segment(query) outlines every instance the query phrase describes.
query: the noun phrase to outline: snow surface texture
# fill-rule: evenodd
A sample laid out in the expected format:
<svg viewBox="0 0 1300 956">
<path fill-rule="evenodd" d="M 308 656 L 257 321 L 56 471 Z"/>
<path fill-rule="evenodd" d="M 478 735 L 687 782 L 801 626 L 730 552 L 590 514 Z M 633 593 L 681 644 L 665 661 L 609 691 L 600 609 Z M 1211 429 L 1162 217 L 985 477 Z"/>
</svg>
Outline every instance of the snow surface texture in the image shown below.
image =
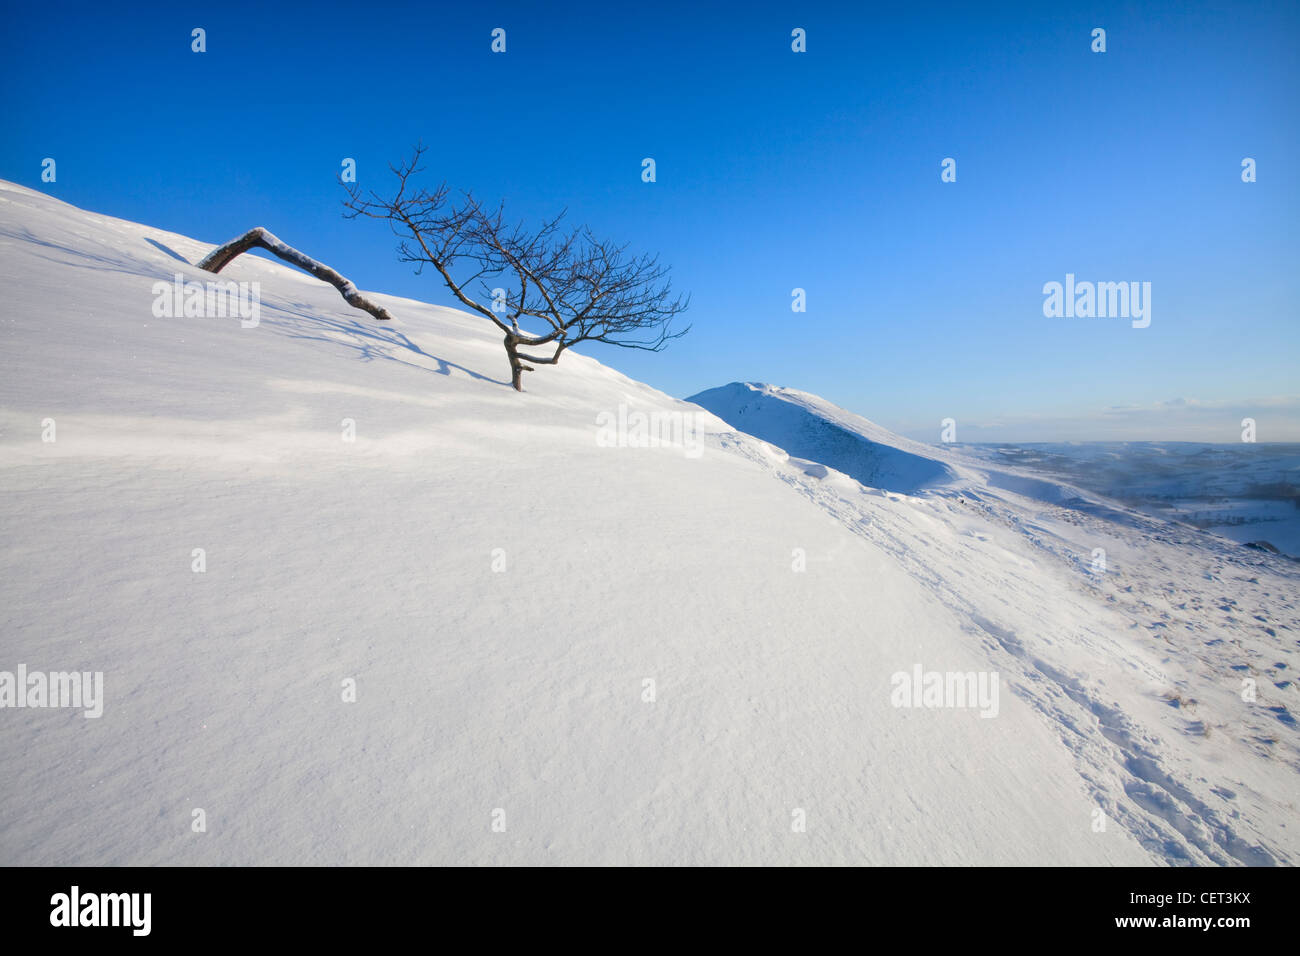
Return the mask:
<svg viewBox="0 0 1300 956">
<path fill-rule="evenodd" d="M 782 450 L 715 417 L 574 353 L 512 392 L 498 335 L 488 323 L 457 311 L 381 295 L 391 326 L 349 308 L 334 289 L 280 263 L 244 255 L 220 278 L 261 283 L 261 320 L 153 317 L 153 283 L 210 278 L 193 267 L 210 245 L 78 210 L 31 190 L 0 183 L 0 474 L 5 493 L 0 513 L 0 670 L 103 671 L 105 708 L 97 720 L 68 709 L 0 709 L 0 863 L 71 864 L 625 863 L 1062 864 L 1295 863 L 1298 853 L 1295 564 L 1019 473 L 905 441 L 801 392 L 729 385 L 768 398 L 753 417 L 817 418 L 871 439 L 875 486 L 864 485 L 803 448 Z M 893 707 L 891 674 L 925 671 L 999 673 L 1002 689 L 996 718 L 965 708 Z M 603 441 L 600 419 L 698 415 L 704 453 Z M 1257 679 L 1258 702 L 1241 700 L 1241 677 Z M 1097 546 L 1110 557 L 1104 575 L 1089 570 Z"/>
</svg>

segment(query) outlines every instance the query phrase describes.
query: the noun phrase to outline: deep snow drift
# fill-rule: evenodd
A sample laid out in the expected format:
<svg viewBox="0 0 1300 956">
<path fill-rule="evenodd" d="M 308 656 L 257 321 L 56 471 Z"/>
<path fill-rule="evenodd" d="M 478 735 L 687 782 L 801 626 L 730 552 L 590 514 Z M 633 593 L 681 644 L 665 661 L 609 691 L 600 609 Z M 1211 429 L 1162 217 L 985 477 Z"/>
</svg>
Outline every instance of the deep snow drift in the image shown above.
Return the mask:
<svg viewBox="0 0 1300 956">
<path fill-rule="evenodd" d="M 334 289 L 279 263 L 243 256 L 220 278 L 260 283 L 261 319 L 154 317 L 155 283 L 212 278 L 192 267 L 210 244 L 81 211 L 30 190 L 0 183 L 0 528 L 0 670 L 103 672 L 103 716 L 55 707 L 0 708 L 0 863 L 1294 863 L 1300 854 L 1294 685 L 1296 575 L 1292 565 L 1089 498 L 1063 508 L 1012 469 L 994 472 L 930 450 L 943 478 L 915 496 L 874 488 L 764 442 L 578 354 L 529 376 L 524 396 L 508 388 L 499 336 L 487 323 L 456 311 L 380 295 L 391 325 L 349 308 Z M 996 717 L 969 707 L 894 707 L 892 675 L 916 669 L 1000 676 Z M 678 444 L 641 441 L 648 423 L 680 438 Z M 1241 677 L 1258 681 L 1257 702 L 1241 700 Z M 1109 558 L 1104 575 L 1090 568 L 1097 547 Z"/>
<path fill-rule="evenodd" d="M 791 389 L 734 383 L 708 390 L 688 398 L 740 430 L 778 446 L 791 455 L 829 466 L 866 486 L 904 493 L 918 491 L 929 485 L 950 482 L 958 473 L 923 445 L 900 437 L 869 421 L 830 405 L 817 397 Z"/>
</svg>

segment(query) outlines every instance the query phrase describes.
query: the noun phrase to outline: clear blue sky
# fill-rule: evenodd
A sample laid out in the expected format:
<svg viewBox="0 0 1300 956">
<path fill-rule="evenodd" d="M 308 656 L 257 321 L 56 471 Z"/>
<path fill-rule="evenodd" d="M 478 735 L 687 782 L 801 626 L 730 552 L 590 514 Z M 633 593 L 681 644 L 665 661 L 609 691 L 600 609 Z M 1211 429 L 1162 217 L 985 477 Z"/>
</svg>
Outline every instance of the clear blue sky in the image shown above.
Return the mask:
<svg viewBox="0 0 1300 956">
<path fill-rule="evenodd" d="M 362 186 L 388 188 L 388 165 L 424 140 L 430 175 L 508 204 L 508 211 L 532 218 L 567 207 L 575 220 L 662 257 L 692 299 L 693 332 L 658 355 L 588 347 L 587 352 L 678 397 L 734 380 L 766 381 L 815 392 L 893 429 L 937 441 L 940 418 L 955 417 L 961 441 L 1114 438 L 1236 440 L 1241 415 L 1255 413 L 1261 440 L 1300 440 L 1300 191 L 1294 166 L 1300 154 L 1300 4 L 1288 3 L 777 4 L 631 3 L 333 4 L 16 4 L 7 9 L 0 51 L 5 116 L 0 175 L 82 207 L 219 242 L 258 223 L 351 276 L 361 287 L 451 305 L 440 282 L 396 262 L 385 226 L 341 219 L 340 160 L 355 157 Z M 1042 285 L 1070 273 L 1087 280 L 1152 282 L 1152 326 L 1134 330 L 1125 319 L 1044 318 Z M 57 158 L 58 182 L 40 183 L 41 159 Z M 507 29 L 507 53 L 490 52 L 492 28 Z M 957 159 L 957 183 L 940 182 L 942 158 Z M 191 28 L 207 30 L 207 53 L 191 53 Z M 1258 182 L 1241 182 L 1242 157 L 1258 161 Z M 791 312 L 792 288 L 807 289 L 807 313 Z M 1090 51 L 1092 28 L 1107 30 L 1107 53 Z M 792 28 L 807 30 L 807 53 L 791 52 Z M 657 183 L 641 182 L 642 158 L 657 160 Z"/>
</svg>

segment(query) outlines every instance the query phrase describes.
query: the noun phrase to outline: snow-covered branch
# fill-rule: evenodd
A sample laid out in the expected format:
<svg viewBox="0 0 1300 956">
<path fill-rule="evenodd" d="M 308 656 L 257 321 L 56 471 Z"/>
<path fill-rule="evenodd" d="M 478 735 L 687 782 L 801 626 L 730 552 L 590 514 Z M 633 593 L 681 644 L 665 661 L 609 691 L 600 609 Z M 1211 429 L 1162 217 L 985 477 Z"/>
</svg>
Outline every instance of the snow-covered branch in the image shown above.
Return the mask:
<svg viewBox="0 0 1300 956">
<path fill-rule="evenodd" d="M 288 245 L 262 227 L 255 227 L 244 234 L 218 247 L 198 263 L 198 267 L 217 274 L 233 259 L 252 248 L 263 248 L 283 260 L 301 268 L 314 276 L 335 286 L 349 304 L 370 314 L 380 321 L 391 321 L 391 315 L 384 309 L 362 296 L 353 283 L 334 270 Z"/>
</svg>

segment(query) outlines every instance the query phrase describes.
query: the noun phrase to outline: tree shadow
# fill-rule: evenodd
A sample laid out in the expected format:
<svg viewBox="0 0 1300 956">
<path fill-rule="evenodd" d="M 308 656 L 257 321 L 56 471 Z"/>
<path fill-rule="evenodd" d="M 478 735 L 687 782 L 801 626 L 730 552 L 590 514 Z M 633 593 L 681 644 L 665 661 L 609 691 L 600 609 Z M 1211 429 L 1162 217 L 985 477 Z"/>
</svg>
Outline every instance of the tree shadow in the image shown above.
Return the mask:
<svg viewBox="0 0 1300 956">
<path fill-rule="evenodd" d="M 426 371 L 430 370 L 449 377 L 453 370 L 460 371 L 472 379 L 498 385 L 509 385 L 510 381 L 496 379 L 424 351 L 404 333 L 395 328 L 367 324 L 363 321 L 320 315 L 306 310 L 311 308 L 302 302 L 289 305 L 268 306 L 277 312 L 304 321 L 281 327 L 271 323 L 266 326 L 279 334 L 294 339 L 321 342 L 342 347 L 356 353 L 362 361 L 387 360 Z M 434 370 L 422 363 L 403 358 L 400 351 L 405 351 L 437 364 Z M 335 334 L 313 334 L 315 327 L 322 332 Z M 350 341 L 339 336 L 350 337 Z"/>
<path fill-rule="evenodd" d="M 510 381 L 491 377 L 425 352 L 404 333 L 394 328 L 367 324 L 361 321 L 325 316 L 309 311 L 311 306 L 295 301 L 291 306 L 262 303 L 269 308 L 290 318 L 289 324 L 278 328 L 274 322 L 268 325 L 274 332 L 292 338 L 326 343 L 353 350 L 363 362 L 384 359 L 449 377 L 454 369 L 475 380 L 505 386 L 511 385 Z M 71 261 L 37 253 L 38 257 L 56 264 L 158 279 L 157 268 L 127 256 L 108 256 L 38 237 L 26 228 L 10 229 L 0 227 L 0 236 L 22 240 L 82 261 Z M 180 262 L 191 265 L 186 259 L 160 242 L 145 237 L 145 241 Z M 402 350 L 437 364 L 431 370 L 427 364 L 402 358 Z M 337 335 L 312 334 L 314 328 Z"/>
<path fill-rule="evenodd" d="M 171 257 L 187 265 L 193 265 L 188 260 L 167 246 L 151 238 L 145 237 L 145 241 Z"/>
<path fill-rule="evenodd" d="M 19 230 L 0 228 L 0 236 L 18 239 L 32 244 L 61 253 L 74 259 L 86 260 L 85 262 L 71 261 L 37 253 L 32 253 L 56 264 L 108 272 L 114 272 L 143 277 L 157 277 L 157 272 L 140 261 L 123 256 L 112 256 L 94 253 L 84 249 L 58 243 L 52 240 L 39 238 L 25 227 Z"/>
</svg>

